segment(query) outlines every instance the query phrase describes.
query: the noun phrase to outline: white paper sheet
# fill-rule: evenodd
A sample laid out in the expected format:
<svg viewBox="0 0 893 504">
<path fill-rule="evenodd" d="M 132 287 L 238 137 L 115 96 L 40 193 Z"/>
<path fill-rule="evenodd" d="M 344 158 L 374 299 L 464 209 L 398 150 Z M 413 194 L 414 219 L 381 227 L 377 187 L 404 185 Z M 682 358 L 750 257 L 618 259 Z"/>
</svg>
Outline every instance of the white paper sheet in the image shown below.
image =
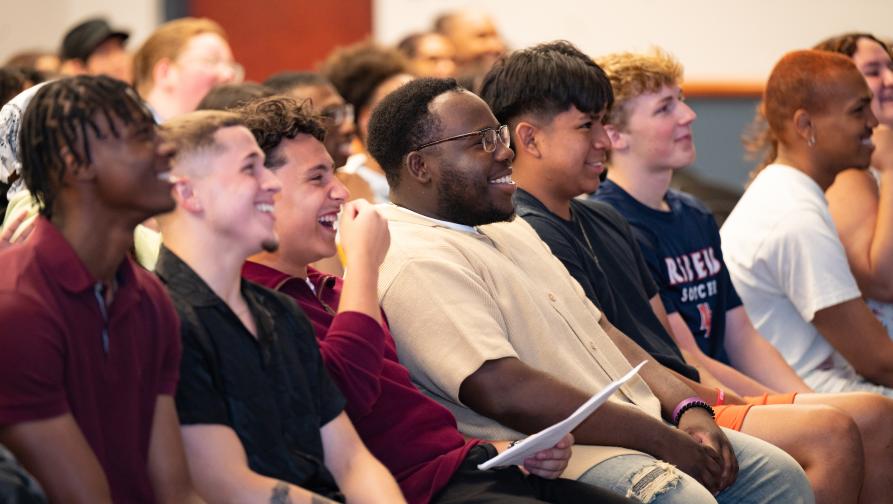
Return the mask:
<svg viewBox="0 0 893 504">
<path fill-rule="evenodd" d="M 610 384 L 592 397 L 567 418 L 556 424 L 526 438 L 495 457 L 479 465 L 477 469 L 484 470 L 497 467 L 522 464 L 524 460 L 545 449 L 552 447 L 587 418 L 624 384 L 628 381 L 644 366 L 647 361 L 643 361 L 620 378 Z"/>
</svg>

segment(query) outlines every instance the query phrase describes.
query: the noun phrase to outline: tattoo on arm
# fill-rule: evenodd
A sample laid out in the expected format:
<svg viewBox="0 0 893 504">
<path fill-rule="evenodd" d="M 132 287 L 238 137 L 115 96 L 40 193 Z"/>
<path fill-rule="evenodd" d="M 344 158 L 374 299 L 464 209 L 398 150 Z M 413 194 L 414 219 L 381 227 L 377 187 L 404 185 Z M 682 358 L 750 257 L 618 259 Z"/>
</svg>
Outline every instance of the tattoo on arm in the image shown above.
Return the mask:
<svg viewBox="0 0 893 504">
<path fill-rule="evenodd" d="M 291 500 L 288 495 L 290 490 L 289 486 L 285 483 L 280 481 L 274 486 L 270 500 L 270 504 L 290 504 Z"/>
<path fill-rule="evenodd" d="M 289 495 L 290 490 L 289 485 L 281 481 L 274 486 L 270 500 L 270 504 L 290 504 L 291 502 Z M 337 502 L 315 493 L 312 493 L 311 500 L 311 504 L 338 504 Z"/>
</svg>

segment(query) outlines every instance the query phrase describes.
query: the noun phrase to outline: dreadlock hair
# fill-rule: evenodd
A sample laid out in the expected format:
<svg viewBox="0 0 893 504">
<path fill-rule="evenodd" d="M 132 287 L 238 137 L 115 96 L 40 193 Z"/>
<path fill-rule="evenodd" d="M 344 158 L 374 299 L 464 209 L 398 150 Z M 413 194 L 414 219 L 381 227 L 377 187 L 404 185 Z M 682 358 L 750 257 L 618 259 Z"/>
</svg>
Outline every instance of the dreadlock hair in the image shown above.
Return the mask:
<svg viewBox="0 0 893 504">
<path fill-rule="evenodd" d="M 61 79 L 47 84 L 40 89 L 31 101 L 23 117 L 19 138 L 22 161 L 22 176 L 26 185 L 40 209 L 40 213 L 50 219 L 53 215 L 54 205 L 67 165 L 65 156 L 70 155 L 76 165 L 89 165 L 92 161 L 89 132 L 97 139 L 120 138 L 122 133 L 118 128 L 141 122 L 153 123 L 152 116 L 131 87 L 124 82 L 105 76 L 78 76 Z"/>
<path fill-rule="evenodd" d="M 325 137 L 325 126 L 311 113 L 307 100 L 301 102 L 286 96 L 277 95 L 258 99 L 249 102 L 233 111 L 241 115 L 245 125 L 253 134 L 258 144 L 266 156 L 265 163 L 266 167 L 276 167 L 281 165 L 282 159 L 274 153 L 284 139 L 294 139 L 300 134 L 307 134 L 322 142 Z"/>
</svg>

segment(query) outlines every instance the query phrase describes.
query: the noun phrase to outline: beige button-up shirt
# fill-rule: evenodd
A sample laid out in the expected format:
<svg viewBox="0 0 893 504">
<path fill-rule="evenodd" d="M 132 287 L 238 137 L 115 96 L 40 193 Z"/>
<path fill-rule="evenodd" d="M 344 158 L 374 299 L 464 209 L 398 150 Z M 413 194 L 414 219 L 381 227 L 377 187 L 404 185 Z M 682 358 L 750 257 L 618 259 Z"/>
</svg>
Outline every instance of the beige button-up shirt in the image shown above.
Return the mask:
<svg viewBox="0 0 893 504">
<path fill-rule="evenodd" d="M 582 289 L 527 223 L 519 218 L 510 223 L 493 224 L 466 231 L 387 204 L 379 207 L 389 221 L 392 244 L 380 271 L 379 296 L 398 347 L 399 359 L 410 371 L 417 386 L 456 415 L 460 430 L 468 436 L 489 440 L 520 439 L 523 435 L 462 405 L 458 397 L 462 382 L 489 360 L 513 357 L 591 395 L 632 368 L 630 364 L 598 324 L 601 313 L 586 297 Z M 610 400 L 639 408 L 659 420 L 660 403 L 643 380 L 636 376 Z M 574 447 L 574 456 L 564 477 L 574 477 L 606 458 L 632 451 L 613 447 Z"/>
</svg>

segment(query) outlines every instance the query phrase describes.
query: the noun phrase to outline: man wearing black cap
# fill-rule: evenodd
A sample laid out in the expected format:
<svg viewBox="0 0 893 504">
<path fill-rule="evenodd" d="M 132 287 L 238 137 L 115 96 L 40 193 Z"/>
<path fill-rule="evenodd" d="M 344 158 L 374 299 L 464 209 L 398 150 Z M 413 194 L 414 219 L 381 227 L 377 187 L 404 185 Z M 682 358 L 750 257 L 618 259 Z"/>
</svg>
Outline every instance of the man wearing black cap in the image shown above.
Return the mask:
<svg viewBox="0 0 893 504">
<path fill-rule="evenodd" d="M 128 82 L 132 81 L 130 57 L 124 49 L 124 45 L 129 37 L 129 32 L 112 28 L 104 18 L 91 18 L 80 23 L 67 32 L 63 39 L 60 54 L 62 62 L 60 72 L 66 76 L 87 74 L 92 75 L 107 75 Z"/>
</svg>

